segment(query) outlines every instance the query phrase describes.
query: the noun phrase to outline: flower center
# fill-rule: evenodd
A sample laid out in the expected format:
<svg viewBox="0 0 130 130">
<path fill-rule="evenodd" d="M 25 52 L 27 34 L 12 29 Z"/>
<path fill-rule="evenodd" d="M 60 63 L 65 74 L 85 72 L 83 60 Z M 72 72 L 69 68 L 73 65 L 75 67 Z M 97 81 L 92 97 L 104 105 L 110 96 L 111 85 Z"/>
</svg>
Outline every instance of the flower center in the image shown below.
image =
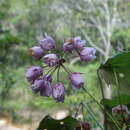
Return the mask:
<svg viewBox="0 0 130 130">
<path fill-rule="evenodd" d="M 62 58 L 63 59 L 60 59 L 58 64 L 61 65 L 66 62 L 66 60 Z"/>
</svg>

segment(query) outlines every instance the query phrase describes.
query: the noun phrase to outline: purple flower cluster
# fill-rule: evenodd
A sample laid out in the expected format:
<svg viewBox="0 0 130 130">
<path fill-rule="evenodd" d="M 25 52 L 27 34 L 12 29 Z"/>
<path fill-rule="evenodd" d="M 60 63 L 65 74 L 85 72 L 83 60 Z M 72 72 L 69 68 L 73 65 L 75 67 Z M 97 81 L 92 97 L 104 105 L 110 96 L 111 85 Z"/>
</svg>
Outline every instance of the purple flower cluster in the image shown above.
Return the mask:
<svg viewBox="0 0 130 130">
<path fill-rule="evenodd" d="M 27 69 L 26 76 L 26 77 L 29 83 L 30 81 L 32 91 L 35 93 L 39 93 L 41 96 L 54 97 L 52 98 L 58 102 L 62 102 L 64 101 L 65 93 L 65 88 L 63 83 L 59 80 L 60 68 L 63 68 L 68 74 L 68 79 L 69 79 L 72 86 L 72 88 L 77 89 L 77 90 L 83 87 L 84 85 L 84 81 L 82 73 L 78 72 L 71 72 L 66 68 L 64 64 L 66 60 L 65 61 L 65 57 L 61 58 L 59 58 L 57 54 L 53 53 L 53 51 L 56 47 L 56 43 L 54 39 L 53 38 L 49 36 L 45 36 L 45 37 L 40 39 L 38 42 L 38 46 L 35 46 L 29 49 L 30 55 L 34 57 L 34 58 L 38 60 L 42 59 L 45 65 L 47 66 L 41 67 L 37 66 L 33 66 Z M 63 46 L 63 51 L 65 52 L 69 52 L 76 51 L 80 57 L 81 61 L 90 61 L 96 58 L 95 54 L 96 52 L 96 50 L 94 48 L 86 47 L 85 46 L 86 41 L 81 39 L 80 37 L 74 37 L 76 38 L 71 38 L 65 41 L 64 45 Z M 53 78 L 52 77 L 55 72 L 57 72 L 57 83 L 54 84 L 53 82 Z"/>
<path fill-rule="evenodd" d="M 78 37 L 67 39 L 64 44 L 63 48 L 64 52 L 70 52 L 74 51 L 77 52 L 77 53 L 79 56 L 82 62 L 83 61 L 91 61 L 95 59 L 96 58 L 95 53 L 96 55 L 96 49 L 89 47 L 85 47 L 86 40 L 85 42 L 85 40 L 81 40 L 81 37 L 78 36 Z"/>
</svg>

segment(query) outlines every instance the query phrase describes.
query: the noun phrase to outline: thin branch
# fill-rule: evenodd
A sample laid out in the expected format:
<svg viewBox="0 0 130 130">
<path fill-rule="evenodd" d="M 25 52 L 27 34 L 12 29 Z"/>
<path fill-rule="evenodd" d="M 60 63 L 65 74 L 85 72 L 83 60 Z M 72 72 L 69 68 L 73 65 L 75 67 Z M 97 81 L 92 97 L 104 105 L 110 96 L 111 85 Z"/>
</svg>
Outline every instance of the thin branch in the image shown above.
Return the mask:
<svg viewBox="0 0 130 130">
<path fill-rule="evenodd" d="M 117 16 L 118 14 L 117 9 L 117 5 L 119 1 L 120 0 L 114 0 L 113 3 L 114 1 L 113 6 L 113 14 L 111 24 L 112 29 L 113 29 L 116 23 Z M 112 31 L 113 33 L 113 30 Z"/>
<path fill-rule="evenodd" d="M 100 123 L 99 122 L 96 118 L 94 114 L 90 108 L 89 108 L 88 104 L 84 104 L 83 102 L 83 105 L 87 110 L 91 116 L 91 117 L 95 122 L 101 129 L 102 130 L 104 130 Z"/>
<path fill-rule="evenodd" d="M 104 56 L 105 56 L 105 54 L 104 50 L 100 48 L 95 44 L 93 43 L 87 34 L 84 30 L 81 30 L 82 33 L 91 46 L 93 47 L 98 51 Z"/>
<path fill-rule="evenodd" d="M 96 98 L 90 93 L 88 92 L 90 91 L 86 90 L 88 89 L 83 87 L 83 90 L 96 102 L 94 103 L 98 103 L 96 104 L 102 109 L 100 110 L 104 110 L 103 105 L 102 107 L 102 103 L 101 105 L 100 102 L 98 102 Z M 108 114 L 110 113 L 106 111 L 107 116 L 110 118 L 118 129 L 119 130 L 121 130 L 119 126 L 119 124 L 117 120 L 113 119 L 112 115 L 110 114 Z"/>
<path fill-rule="evenodd" d="M 95 26 L 98 30 L 101 36 L 101 37 L 103 40 L 104 45 L 107 46 L 107 42 L 103 29 L 103 27 L 99 21 L 101 21 L 99 19 L 95 20 L 95 18 L 91 16 L 90 19 L 94 24 Z"/>
</svg>

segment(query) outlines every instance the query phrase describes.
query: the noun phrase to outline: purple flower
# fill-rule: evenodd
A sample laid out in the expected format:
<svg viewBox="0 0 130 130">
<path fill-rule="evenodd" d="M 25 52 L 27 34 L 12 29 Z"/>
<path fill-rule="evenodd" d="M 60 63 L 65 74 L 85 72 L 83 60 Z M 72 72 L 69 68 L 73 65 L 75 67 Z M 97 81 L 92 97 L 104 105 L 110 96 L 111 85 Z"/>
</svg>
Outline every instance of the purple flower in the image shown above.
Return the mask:
<svg viewBox="0 0 130 130">
<path fill-rule="evenodd" d="M 85 47 L 80 53 L 80 59 L 83 61 L 91 61 L 95 59 L 96 58 L 95 53 L 96 53 L 96 49 L 88 47 Z"/>
<path fill-rule="evenodd" d="M 43 77 L 35 80 L 33 85 L 31 87 L 32 89 L 35 93 L 40 92 L 40 95 L 43 96 L 47 96 L 47 97 L 51 95 L 52 93 L 52 89 L 51 85 L 52 79 L 50 75 L 46 75 Z"/>
<path fill-rule="evenodd" d="M 78 72 L 72 72 L 69 76 L 70 82 L 71 80 L 72 88 L 77 89 L 79 89 L 84 86 L 84 80 L 82 74 Z"/>
<path fill-rule="evenodd" d="M 77 36 L 79 37 L 75 37 L 74 40 L 74 47 L 75 49 L 80 51 L 81 50 L 85 47 L 86 40 L 85 42 L 85 40 L 81 40 L 81 37 Z"/>
<path fill-rule="evenodd" d="M 63 46 L 63 50 L 66 52 L 72 52 L 70 51 L 74 50 L 74 42 L 73 38 L 69 38 L 71 39 L 66 40 Z"/>
<path fill-rule="evenodd" d="M 52 82 L 52 78 L 51 75 L 44 75 L 43 79 L 47 81 Z"/>
<path fill-rule="evenodd" d="M 58 62 L 58 58 L 56 54 L 48 54 L 44 56 L 44 60 L 45 64 L 46 64 L 50 67 L 51 67 L 55 66 Z"/>
<path fill-rule="evenodd" d="M 91 126 L 90 123 L 86 122 L 83 122 L 82 125 L 83 130 L 91 130 Z"/>
<path fill-rule="evenodd" d="M 31 48 L 30 47 L 29 51 L 32 56 L 37 59 L 39 59 L 44 55 L 43 50 L 42 48 L 38 46 L 35 46 Z"/>
<path fill-rule="evenodd" d="M 35 92 L 36 93 L 40 91 L 44 83 L 44 80 L 41 78 L 35 80 L 33 85 L 31 87 L 34 93 Z"/>
<path fill-rule="evenodd" d="M 64 102 L 64 96 L 65 92 L 64 85 L 61 83 L 57 83 L 56 85 L 52 86 L 52 95 L 54 99 L 58 102 Z"/>
<path fill-rule="evenodd" d="M 33 67 L 28 68 L 26 74 L 27 80 L 32 84 L 34 81 L 35 80 L 40 76 L 42 75 L 43 71 L 41 67 L 35 66 L 31 66 Z"/>
<path fill-rule="evenodd" d="M 71 38 L 65 41 L 64 45 L 63 46 L 63 50 L 66 52 L 73 52 L 71 51 L 76 50 L 80 51 L 84 48 L 86 41 L 85 40 L 81 40 L 81 38 L 79 37 L 74 37 L 76 38 Z"/>
<path fill-rule="evenodd" d="M 123 105 L 120 106 L 120 105 L 117 106 L 112 108 L 112 114 L 114 115 L 118 114 L 117 115 L 124 113 L 129 114 L 130 113 L 127 106 Z"/>
<path fill-rule="evenodd" d="M 80 129 L 87 130 L 91 130 L 91 127 L 90 123 L 86 122 L 78 122 L 78 123 L 75 130 L 82 130 Z"/>
<path fill-rule="evenodd" d="M 47 96 L 47 97 L 52 95 L 52 86 L 51 85 L 52 79 L 51 75 L 45 75 L 43 78 L 44 82 L 41 88 L 40 93 L 41 96 Z"/>
<path fill-rule="evenodd" d="M 39 40 L 39 43 L 42 49 L 48 51 L 54 48 L 55 48 L 55 41 L 52 37 L 48 36 L 46 36 L 46 37 Z"/>
</svg>

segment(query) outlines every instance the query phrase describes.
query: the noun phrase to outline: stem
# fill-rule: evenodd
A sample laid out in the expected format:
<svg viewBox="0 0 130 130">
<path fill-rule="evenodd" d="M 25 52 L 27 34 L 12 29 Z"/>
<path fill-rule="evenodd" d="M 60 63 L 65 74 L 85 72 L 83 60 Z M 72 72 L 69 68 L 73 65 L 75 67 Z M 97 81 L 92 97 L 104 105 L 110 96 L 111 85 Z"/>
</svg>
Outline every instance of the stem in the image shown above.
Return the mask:
<svg viewBox="0 0 130 130">
<path fill-rule="evenodd" d="M 103 99 L 105 98 L 103 90 L 103 86 L 101 78 L 100 77 L 99 70 L 98 68 L 97 73 L 100 85 L 102 95 Z"/>
<path fill-rule="evenodd" d="M 58 66 L 57 73 L 57 82 L 59 82 L 59 74 L 60 66 Z"/>
<path fill-rule="evenodd" d="M 46 75 L 48 75 L 51 71 L 51 74 L 53 70 L 54 71 L 57 66 L 55 66 L 51 67 L 47 72 Z"/>
<path fill-rule="evenodd" d="M 51 75 L 52 77 L 54 73 L 58 67 L 58 66 L 57 64 L 53 70 L 52 70 Z"/>
<path fill-rule="evenodd" d="M 99 127 L 103 130 L 104 130 L 100 123 L 96 120 L 95 116 L 91 110 L 91 108 L 90 110 L 87 104 L 83 104 L 83 105 L 87 110 L 91 116 L 92 118 Z"/>
<path fill-rule="evenodd" d="M 99 69 L 98 68 L 97 73 L 100 85 L 102 96 L 103 99 L 105 99 L 104 93 L 103 90 L 103 86 L 101 78 L 99 73 Z M 105 106 L 104 107 L 104 111 L 103 109 L 104 117 L 104 122 L 105 130 L 107 130 L 107 126 L 108 122 L 107 117 Z"/>
<path fill-rule="evenodd" d="M 43 66 L 42 69 L 46 70 L 44 71 L 49 70 L 49 66 Z"/>
<path fill-rule="evenodd" d="M 82 108 L 83 120 L 85 122 L 84 110 L 84 106 L 83 102 L 81 102 Z"/>
<path fill-rule="evenodd" d="M 41 67 L 43 68 L 50 67 L 47 65 L 45 66 Z"/>
<path fill-rule="evenodd" d="M 113 70 L 114 74 L 116 83 L 118 90 L 117 88 L 117 92 L 119 99 L 119 103 L 122 111 L 121 115 L 123 120 L 125 121 L 123 114 L 123 110 L 121 101 L 119 89 L 119 83 L 116 72 L 114 71 Z M 122 125 L 123 125 L 123 124 L 122 123 Z"/>
<path fill-rule="evenodd" d="M 80 57 L 80 52 L 77 50 L 75 50 L 78 54 Z"/>
<path fill-rule="evenodd" d="M 100 103 L 93 97 L 94 96 L 90 94 L 86 89 L 86 88 L 83 87 L 83 90 L 95 101 L 99 106 L 102 110 L 104 109 Z"/>
<path fill-rule="evenodd" d="M 63 64 L 61 65 L 64 70 L 69 74 L 70 74 L 70 73 Z"/>
<path fill-rule="evenodd" d="M 69 70 L 69 72 L 73 73 L 72 72 L 68 67 L 67 67 L 65 68 Z"/>
<path fill-rule="evenodd" d="M 100 103 L 92 96 L 94 95 L 91 95 L 83 86 L 83 90 L 94 100 L 97 104 L 97 106 L 98 104 L 100 108 L 104 111 L 104 109 Z M 121 130 L 117 121 L 114 120 L 110 114 L 106 111 L 106 113 L 109 117 L 114 123 L 118 129 L 119 130 Z"/>
<path fill-rule="evenodd" d="M 53 67 L 51 68 L 47 71 L 46 75 L 48 75 L 50 71 L 51 71 L 55 68 Z"/>
<path fill-rule="evenodd" d="M 81 101 L 76 112 L 74 117 L 76 118 L 80 109 L 80 105 L 82 105 L 82 103 Z"/>
</svg>

